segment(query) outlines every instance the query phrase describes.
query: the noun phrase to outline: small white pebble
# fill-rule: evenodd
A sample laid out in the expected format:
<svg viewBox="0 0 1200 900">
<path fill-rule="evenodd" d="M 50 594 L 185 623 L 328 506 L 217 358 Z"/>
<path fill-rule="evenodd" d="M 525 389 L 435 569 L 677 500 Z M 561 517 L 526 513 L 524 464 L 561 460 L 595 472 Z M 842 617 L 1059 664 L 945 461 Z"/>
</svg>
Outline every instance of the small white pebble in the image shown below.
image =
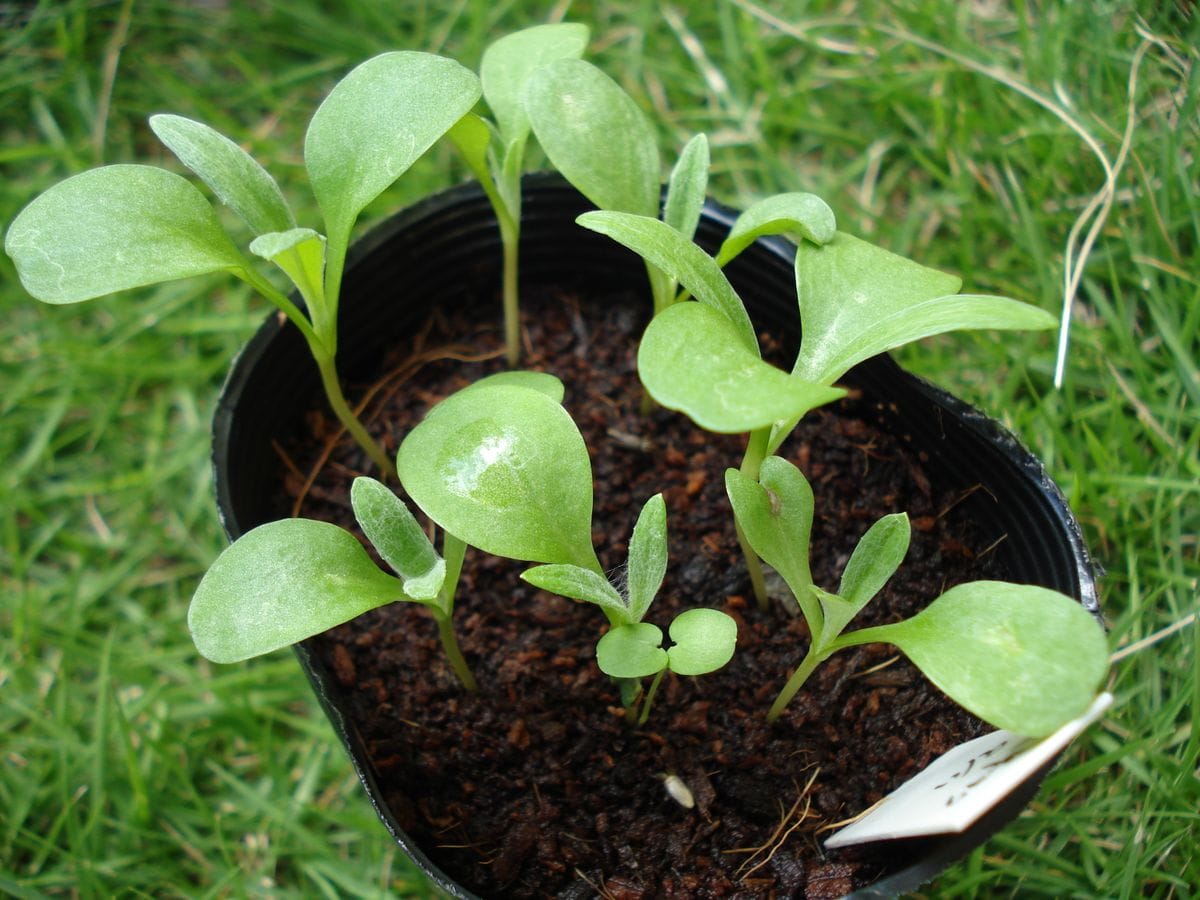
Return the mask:
<svg viewBox="0 0 1200 900">
<path fill-rule="evenodd" d="M 663 777 L 664 787 L 673 800 L 686 809 L 693 809 L 695 805 L 693 794 L 688 787 L 677 775 L 671 774 Z"/>
</svg>

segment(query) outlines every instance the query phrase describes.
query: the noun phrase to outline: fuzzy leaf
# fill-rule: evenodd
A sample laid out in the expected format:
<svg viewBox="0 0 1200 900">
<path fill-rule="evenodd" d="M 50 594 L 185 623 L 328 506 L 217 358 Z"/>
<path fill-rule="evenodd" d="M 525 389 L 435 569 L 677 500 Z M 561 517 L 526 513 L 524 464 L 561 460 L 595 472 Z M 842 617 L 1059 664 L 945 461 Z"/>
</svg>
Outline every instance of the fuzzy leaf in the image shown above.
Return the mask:
<svg viewBox="0 0 1200 900">
<path fill-rule="evenodd" d="M 580 59 L 562 59 L 536 69 L 527 78 L 523 95 L 525 109 L 535 135 L 553 166 L 598 208 L 656 217 L 659 211 L 660 185 L 659 157 L 656 137 L 650 122 L 624 90 L 598 68 Z"/>
<path fill-rule="evenodd" d="M 304 153 L 311 186 L 325 218 L 328 236 L 340 246 L 347 242 L 351 228 L 361 210 L 387 188 L 473 107 L 481 93 L 478 77 L 457 62 L 431 54 L 412 51 L 395 51 L 378 55 L 357 66 L 336 85 L 314 114 L 306 133 Z"/>
<path fill-rule="evenodd" d="M 299 289 L 309 307 L 310 314 L 320 316 L 323 311 L 315 308 L 322 305 L 326 239 L 310 228 L 294 228 L 284 232 L 272 232 L 260 235 L 248 246 L 251 252 L 276 264 Z"/>
<path fill-rule="evenodd" d="M 554 23 L 530 27 L 499 38 L 485 49 L 480 66 L 480 75 L 484 97 L 496 121 L 504 145 L 509 146 L 515 141 L 523 141 L 531 128 L 522 100 L 522 93 L 527 79 L 532 72 L 548 63 L 561 59 L 579 59 L 587 46 L 590 31 L 586 25 L 571 23 Z"/>
<path fill-rule="evenodd" d="M 839 231 L 831 241 L 820 247 L 805 243 L 797 248 L 795 269 L 803 338 L 794 373 L 812 382 L 831 383 L 839 378 L 852 366 L 872 356 L 928 336 L 961 329 L 1041 329 L 1054 327 L 1058 322 L 1051 314 L 1030 305 L 1004 297 L 957 294 L 961 279 L 929 268 Z"/>
<path fill-rule="evenodd" d="M 752 205 L 738 217 L 715 257 L 719 265 L 724 266 L 758 238 L 765 235 L 794 233 L 820 246 L 833 238 L 836 227 L 834 214 L 826 202 L 811 193 L 791 192 L 768 197 Z"/>
<path fill-rule="evenodd" d="M 561 405 L 540 391 L 513 385 L 498 384 L 470 387 L 441 401 L 405 439 L 400 448 L 396 466 L 402 483 L 412 500 L 435 522 L 459 538 L 491 554 L 546 563 L 571 563 L 600 572 L 591 543 L 592 480 L 589 456 L 578 429 Z"/>
<path fill-rule="evenodd" d="M 235 662 L 289 645 L 343 623 L 367 611 L 393 601 L 405 599 L 400 582 L 378 569 L 353 535 L 332 524 L 304 519 L 289 519 L 258 526 L 232 544 L 214 562 L 197 587 L 188 611 L 188 624 L 198 651 L 212 662 Z"/>
<path fill-rule="evenodd" d="M 719 433 L 740 433 L 766 427 L 779 420 L 797 416 L 843 395 L 840 389 L 808 384 L 761 360 L 755 352 L 747 350 L 726 318 L 703 303 L 685 302 L 673 305 L 653 318 L 646 330 L 638 352 L 638 373 L 649 394 L 664 407 L 684 412 L 701 427 Z"/>
<path fill-rule="evenodd" d="M 860 539 L 844 569 L 838 593 L 858 609 L 866 605 L 883 587 L 899 567 L 908 551 L 911 535 L 911 529 L 905 512 L 885 516 L 876 521 Z"/>
<path fill-rule="evenodd" d="M 629 545 L 627 577 L 628 581 L 629 615 L 633 621 L 641 621 L 661 586 L 666 572 L 668 556 L 666 508 L 662 494 L 656 494 L 648 500 L 642 509 L 634 528 Z"/>
<path fill-rule="evenodd" d="M 705 200 L 710 162 L 709 144 L 705 134 L 697 134 L 685 145 L 670 175 L 662 220 L 691 241 L 695 233 Z"/>
<path fill-rule="evenodd" d="M 809 556 L 814 503 L 811 486 L 798 468 L 780 457 L 771 456 L 762 461 L 758 483 L 736 469 L 726 469 L 726 489 L 738 523 L 747 541 L 760 558 L 778 572 L 794 595 L 816 640 L 823 634 L 823 616 L 813 597 Z"/>
<path fill-rule="evenodd" d="M 669 628 L 669 634 L 673 644 L 667 651 L 669 669 L 677 674 L 691 676 L 705 674 L 716 670 L 728 663 L 734 654 L 737 638 L 737 626 L 734 619 L 719 610 L 703 608 L 685 610 L 675 618 Z"/>
<path fill-rule="evenodd" d="M 538 391 L 560 405 L 564 399 L 565 389 L 560 379 L 548 373 L 529 370 L 508 370 L 484 377 L 472 383 L 467 389 L 489 386 L 506 385 L 521 387 Z"/>
<path fill-rule="evenodd" d="M 404 593 L 414 600 L 429 603 L 438 599 L 446 574 L 446 565 L 404 502 L 382 483 L 370 477 L 357 477 L 351 484 L 351 503 L 355 516 L 365 535 L 386 563 L 402 577 Z"/>
<path fill-rule="evenodd" d="M 1043 737 L 1084 712 L 1092 702 L 1108 668 L 1108 652 L 1103 632 L 1090 614 L 1071 598 L 1047 588 L 981 580 L 952 588 L 917 615 L 902 622 L 843 635 L 838 646 L 877 640 L 896 644 L 936 686 L 969 711 L 997 727 L 1028 737 Z"/>
<path fill-rule="evenodd" d="M 650 623 L 640 622 L 611 628 L 596 644 L 597 666 L 606 674 L 614 678 L 633 679 L 656 674 L 668 665 L 668 653 L 661 648 L 662 630 Z"/>
<path fill-rule="evenodd" d="M 53 304 L 74 303 L 133 288 L 214 272 L 240 270 L 246 262 L 221 226 L 209 202 L 193 184 L 183 177 L 157 168 L 138 165 L 113 165 L 86 171 L 56 184 L 31 202 L 10 225 L 5 238 L 5 250 L 13 260 L 24 288 L 35 298 Z"/>
<path fill-rule="evenodd" d="M 238 145 L 206 124 L 172 114 L 157 114 L 149 118 L 150 127 L 164 144 L 257 234 L 286 231 L 295 227 L 295 219 L 274 179 L 264 168 Z"/>
<path fill-rule="evenodd" d="M 757 339 L 751 322 L 742 302 L 714 260 L 688 238 L 659 219 L 603 210 L 585 213 L 576 219 L 581 226 L 605 235 L 632 250 L 687 289 L 696 299 L 718 311 L 728 319 L 737 342 L 757 357 L 759 353 Z"/>
<path fill-rule="evenodd" d="M 595 604 L 614 616 L 616 621 L 626 625 L 638 621 L 630 616 L 628 608 L 620 595 L 604 576 L 592 570 L 569 564 L 552 564 L 533 567 L 522 573 L 521 578 L 536 587 L 569 598 Z"/>
</svg>

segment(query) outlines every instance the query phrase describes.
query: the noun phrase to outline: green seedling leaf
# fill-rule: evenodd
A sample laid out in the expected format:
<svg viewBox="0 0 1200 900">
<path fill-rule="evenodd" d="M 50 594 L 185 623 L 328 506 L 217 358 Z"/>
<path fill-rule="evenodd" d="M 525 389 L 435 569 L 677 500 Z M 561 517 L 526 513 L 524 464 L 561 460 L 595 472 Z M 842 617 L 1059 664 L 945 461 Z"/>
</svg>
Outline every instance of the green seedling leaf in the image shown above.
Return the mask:
<svg viewBox="0 0 1200 900">
<path fill-rule="evenodd" d="M 208 659 L 221 663 L 235 662 L 290 645 L 345 622 L 373 608 L 405 598 L 399 581 L 378 569 L 354 536 L 332 524 L 302 519 L 288 519 L 259 526 L 237 540 L 218 557 L 196 588 L 188 613 L 188 623 L 197 649 Z"/>
<path fill-rule="evenodd" d="M 813 586 L 809 558 L 814 502 L 811 486 L 798 468 L 780 457 L 771 456 L 762 461 L 758 482 L 736 469 L 726 469 L 726 489 L 739 526 L 755 553 L 778 572 L 797 599 L 815 641 L 819 641 L 823 633 L 823 616 L 812 595 Z"/>
<path fill-rule="evenodd" d="M 310 228 L 294 228 L 283 232 L 272 232 L 260 235 L 248 246 L 251 252 L 276 264 L 299 289 L 314 316 L 320 316 L 323 311 L 323 277 L 325 262 L 325 237 Z"/>
<path fill-rule="evenodd" d="M 370 477 L 358 477 L 351 484 L 351 503 L 355 516 L 365 535 L 386 563 L 402 577 L 404 593 L 415 601 L 429 603 L 438 599 L 446 574 L 446 565 L 404 502 L 382 483 Z"/>
<path fill-rule="evenodd" d="M 487 124 L 478 115 L 469 112 L 450 128 L 447 135 L 463 157 L 475 178 L 485 185 L 491 180 L 491 174 L 488 167 L 488 151 L 492 133 Z"/>
<path fill-rule="evenodd" d="M 477 76 L 456 62 L 433 54 L 411 51 L 395 51 L 375 56 L 356 67 L 336 85 L 312 117 L 305 139 L 305 162 L 312 188 L 324 216 L 330 240 L 344 246 L 358 214 L 470 110 L 482 93 Z"/>
<path fill-rule="evenodd" d="M 670 176 L 662 220 L 691 241 L 697 228 L 705 200 L 710 162 L 709 145 L 705 134 L 697 134 L 686 144 Z"/>
<path fill-rule="evenodd" d="M 524 141 L 530 130 L 530 123 L 522 101 L 522 94 L 526 81 L 532 72 L 548 63 L 562 59 L 579 59 L 587 46 L 590 31 L 586 25 L 571 23 L 554 23 L 527 28 L 500 38 L 487 47 L 481 60 L 480 75 L 484 97 L 497 123 L 504 146 L 516 141 Z"/>
<path fill-rule="evenodd" d="M 902 622 L 843 635 L 837 646 L 878 640 L 896 644 L 933 683 L 963 707 L 996 727 L 1029 737 L 1044 737 L 1085 712 L 1094 698 L 1108 668 L 1108 652 L 1103 633 L 1090 614 L 1071 598 L 1047 588 L 981 580 L 952 588 L 917 615 Z"/>
<path fill-rule="evenodd" d="M 150 127 L 163 143 L 257 234 L 286 231 L 295 227 L 295 219 L 274 179 L 259 163 L 234 142 L 205 124 L 176 115 L 158 114 L 149 118 Z"/>
<path fill-rule="evenodd" d="M 723 267 L 759 237 L 774 234 L 795 234 L 818 245 L 825 244 L 833 238 L 836 228 L 835 218 L 831 209 L 822 199 L 810 193 L 792 192 L 768 197 L 752 205 L 739 216 L 715 257 L 718 264 Z"/>
<path fill-rule="evenodd" d="M 4 249 L 13 260 L 22 283 L 33 297 L 51 304 L 74 303 L 133 288 L 219 271 L 241 271 L 247 262 L 220 225 L 211 205 L 194 185 L 185 178 L 158 168 L 138 165 L 112 165 L 91 170 L 61 181 L 31 202 L 9 226 Z"/>
<path fill-rule="evenodd" d="M 757 357 L 759 353 L 757 338 L 744 306 L 721 270 L 703 250 L 674 228 L 655 218 L 605 210 L 584 213 L 576 220 L 581 226 L 605 235 L 632 250 L 687 289 L 696 299 L 718 311 L 728 319 L 737 342 Z"/>
<path fill-rule="evenodd" d="M 908 551 L 911 535 L 909 521 L 905 512 L 885 516 L 876 521 L 860 539 L 844 569 L 838 593 L 858 609 L 862 608 L 878 593 L 899 567 Z"/>
<path fill-rule="evenodd" d="M 535 135 L 553 166 L 597 207 L 654 217 L 659 213 L 660 165 L 655 132 L 646 117 L 624 90 L 598 68 L 580 59 L 561 59 L 536 69 L 528 76 L 523 93 L 524 108 Z"/>
<path fill-rule="evenodd" d="M 741 433 L 766 427 L 779 420 L 798 416 L 845 394 L 842 390 L 804 382 L 761 360 L 756 352 L 747 350 L 727 318 L 703 303 L 686 302 L 675 304 L 653 318 L 644 335 L 638 351 L 638 367 L 641 380 L 652 397 L 664 407 L 684 412 L 699 426 L 718 433 Z"/>
<path fill-rule="evenodd" d="M 538 391 L 561 405 L 565 394 L 565 388 L 560 379 L 548 373 L 526 370 L 510 370 L 486 376 L 473 383 L 466 390 L 489 386 L 506 385 L 521 387 Z"/>
<path fill-rule="evenodd" d="M 629 545 L 627 577 L 628 581 L 629 616 L 634 623 L 642 619 L 660 588 L 666 572 L 668 556 L 666 509 L 662 494 L 656 494 L 646 502 L 635 525 Z"/>
<path fill-rule="evenodd" d="M 960 329 L 1042 329 L 1056 327 L 1056 317 L 1035 307 L 1009 298 L 957 294 L 962 282 L 956 277 L 930 269 L 862 240 L 840 232 L 821 248 L 807 243 L 799 245 L 794 263 L 803 335 L 794 374 L 812 382 L 832 383 L 857 363 L 875 355 L 925 337 Z"/>
<path fill-rule="evenodd" d="M 573 599 L 596 604 L 610 614 L 613 621 L 623 624 L 633 624 L 639 620 L 631 617 L 629 609 L 618 592 L 603 575 L 592 570 L 569 564 L 552 564 L 534 567 L 522 573 L 521 578 L 538 588 Z"/>
<path fill-rule="evenodd" d="M 400 480 L 411 498 L 434 522 L 466 542 L 494 555 L 547 563 L 570 563 L 601 572 L 591 545 L 592 486 L 590 460 L 580 432 L 561 405 L 540 391 L 514 385 L 496 384 L 464 389 L 439 403 L 402 443 L 396 462 Z"/>
<path fill-rule="evenodd" d="M 697 608 L 685 611 L 677 616 L 669 627 L 669 634 L 673 645 L 667 650 L 668 668 L 677 674 L 691 676 L 705 674 L 716 670 L 728 663 L 734 654 L 737 638 L 737 626 L 735 620 L 720 610 Z"/>
<path fill-rule="evenodd" d="M 621 679 L 635 679 L 658 673 L 668 665 L 668 652 L 661 648 L 663 636 L 660 628 L 650 623 L 640 622 L 611 628 L 596 644 L 597 665 L 606 675 Z"/>
</svg>

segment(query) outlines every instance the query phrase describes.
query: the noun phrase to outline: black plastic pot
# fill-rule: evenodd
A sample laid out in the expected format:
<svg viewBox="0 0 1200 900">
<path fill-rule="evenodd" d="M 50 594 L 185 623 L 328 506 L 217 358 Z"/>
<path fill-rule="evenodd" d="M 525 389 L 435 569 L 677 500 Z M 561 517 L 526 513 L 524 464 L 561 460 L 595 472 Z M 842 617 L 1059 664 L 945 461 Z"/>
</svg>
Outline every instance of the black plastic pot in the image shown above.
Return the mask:
<svg viewBox="0 0 1200 900">
<path fill-rule="evenodd" d="M 964 491 L 978 486 L 965 501 L 984 535 L 1000 540 L 997 549 L 1012 580 L 1046 586 L 1074 596 L 1090 611 L 1098 613 L 1094 576 L 1077 522 L 1043 467 L 1008 431 L 958 399 L 900 369 L 888 356 L 881 356 L 859 365 L 844 379 L 874 399 L 897 408 L 905 439 L 927 455 L 941 487 Z M 482 314 L 499 316 L 500 244 L 494 217 L 481 189 L 465 184 L 429 199 L 384 222 L 353 248 L 346 271 L 339 325 L 342 377 L 371 376 L 392 344 L 418 327 L 438 305 L 489 304 Z M 271 438 L 289 433 L 320 392 L 317 372 L 297 331 L 273 316 L 264 324 L 236 360 L 221 397 L 214 422 L 214 460 L 217 497 L 224 528 L 231 539 L 282 514 L 271 502 L 279 465 Z M 573 225 L 576 216 L 590 207 L 578 193 L 554 176 L 532 176 L 526 179 L 521 257 L 523 283 L 604 283 L 642 288 L 646 273 L 640 260 L 610 240 Z M 791 246 L 787 241 L 766 239 L 744 252 L 727 271 L 757 327 L 773 332 L 793 349 L 799 343 Z M 959 835 L 905 840 L 895 856 L 905 862 L 857 897 L 890 896 L 914 888 L 975 847 L 1017 815 L 1032 798 L 1049 764 L 969 830 Z M 396 842 L 452 897 L 474 896 L 435 868 L 399 826 L 385 801 L 355 725 L 346 715 L 334 677 L 306 645 L 295 650 L 332 725 L 345 745 L 373 805 Z M 736 215 L 712 202 L 705 209 L 696 239 L 712 253 Z"/>
</svg>

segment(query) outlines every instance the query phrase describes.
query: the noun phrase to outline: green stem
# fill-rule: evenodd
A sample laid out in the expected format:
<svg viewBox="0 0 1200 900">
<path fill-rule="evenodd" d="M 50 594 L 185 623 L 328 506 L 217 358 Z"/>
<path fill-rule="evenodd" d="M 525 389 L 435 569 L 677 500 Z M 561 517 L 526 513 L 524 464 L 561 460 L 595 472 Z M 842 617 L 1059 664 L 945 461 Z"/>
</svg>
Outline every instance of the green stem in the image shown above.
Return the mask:
<svg viewBox="0 0 1200 900">
<path fill-rule="evenodd" d="M 499 217 L 503 251 L 502 291 L 507 359 L 510 368 L 517 368 L 521 354 L 518 279 L 519 228 L 507 215 Z"/>
<path fill-rule="evenodd" d="M 466 689 L 472 693 L 478 693 L 478 685 L 461 652 L 454 629 L 452 616 L 439 614 L 435 609 L 435 618 L 437 622 L 440 639 L 444 650 L 453 670 Z"/>
<path fill-rule="evenodd" d="M 735 519 L 735 528 L 737 539 L 743 555 L 755 598 L 761 611 L 766 612 L 769 608 L 769 604 L 761 562 L 745 536 L 740 525 Z M 742 473 L 757 482 L 760 476 L 762 463 L 766 456 L 770 431 L 769 427 L 751 432 L 740 468 Z"/>
<path fill-rule="evenodd" d="M 332 356 L 313 351 L 321 376 L 321 380 L 331 407 L 340 422 L 379 468 L 384 480 L 395 480 L 396 474 L 394 466 L 381 446 L 373 439 L 348 405 L 341 388 Z"/>
<path fill-rule="evenodd" d="M 648 718 L 651 706 L 660 684 L 666 672 L 666 667 L 656 674 L 652 683 L 641 704 L 641 713 L 636 721 L 638 726 L 644 725 Z"/>
<path fill-rule="evenodd" d="M 828 652 L 821 653 L 817 651 L 817 646 L 814 641 L 798 668 L 792 674 L 771 707 L 767 715 L 767 721 L 771 723 L 775 722 L 788 704 L 822 660 L 828 656 Z"/>
</svg>

